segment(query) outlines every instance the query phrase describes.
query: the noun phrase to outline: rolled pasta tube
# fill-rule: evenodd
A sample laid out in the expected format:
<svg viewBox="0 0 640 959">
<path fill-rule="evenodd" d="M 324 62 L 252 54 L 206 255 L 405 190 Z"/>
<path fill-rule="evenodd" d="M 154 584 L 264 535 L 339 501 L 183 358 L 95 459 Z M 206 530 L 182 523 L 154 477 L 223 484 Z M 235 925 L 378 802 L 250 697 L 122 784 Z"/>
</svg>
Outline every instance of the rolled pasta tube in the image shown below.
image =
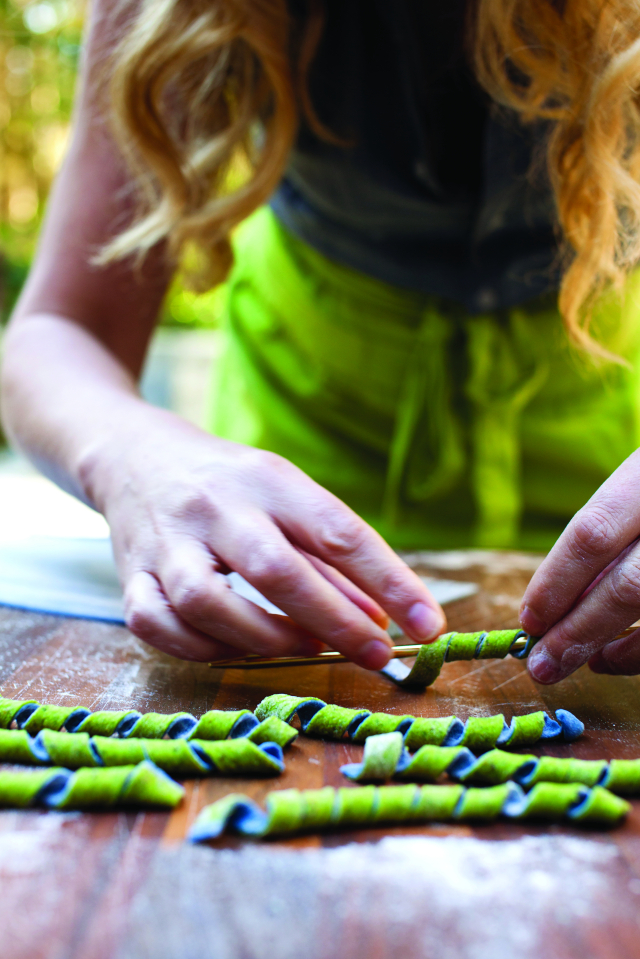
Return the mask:
<svg viewBox="0 0 640 959">
<path fill-rule="evenodd" d="M 260 721 L 246 736 L 247 739 L 257 744 L 269 742 L 275 742 L 283 749 L 292 744 L 298 738 L 298 732 L 289 725 L 276 716 L 272 716 Z M 213 737 L 203 736 L 203 740 L 209 740 Z"/>
<path fill-rule="evenodd" d="M 609 762 L 608 766 L 607 773 L 603 778 L 603 785 L 620 795 L 640 795 L 640 760 L 626 760 L 614 759 Z"/>
<path fill-rule="evenodd" d="M 135 765 L 129 765 L 111 769 L 95 769 L 83 768 L 75 772 L 63 768 L 23 771 L 0 771 L 0 806 L 15 808 L 38 806 L 59 810 L 74 809 L 110 808 L 122 806 L 135 806 L 174 807 L 181 801 L 185 789 L 147 760 Z"/>
<path fill-rule="evenodd" d="M 476 785 L 496 785 L 512 780 L 528 789 L 540 782 L 563 783 L 578 783 L 592 787 L 598 785 L 620 795 L 640 795 L 640 760 L 595 760 L 514 754 L 499 750 L 492 750 L 478 757 L 465 747 L 441 747 L 425 745 L 412 755 L 404 748 L 401 733 L 390 733 L 371 737 L 365 743 L 363 762 L 343 765 L 340 770 L 348 779 L 359 782 L 383 782 L 394 778 L 422 782 L 436 782 L 443 773 L 460 783 Z"/>
<path fill-rule="evenodd" d="M 25 731 L 12 731 L 0 730 L 0 762 L 42 765 L 63 766 L 70 769 L 111 767 L 134 764 L 148 760 L 172 775 L 187 777 L 250 775 L 259 776 L 278 775 L 284 768 L 282 748 L 276 743 L 257 744 L 246 738 L 221 741 L 120 739 L 109 737 L 90 736 L 85 733 L 69 734 L 44 729 L 34 738 Z"/>
<path fill-rule="evenodd" d="M 35 700 L 18 701 L 0 697 L 0 730 L 14 727 L 25 730 L 34 736 L 44 729 L 101 736 L 116 736 L 120 738 L 221 740 L 246 737 L 257 743 L 276 742 L 283 748 L 295 740 L 297 732 L 273 716 L 268 723 L 261 722 L 248 709 L 236 710 L 210 710 L 199 719 L 186 712 L 166 714 L 152 712 L 143 714 L 134 710 L 92 712 L 84 707 L 64 707 L 39 703 Z"/>
<path fill-rule="evenodd" d="M 262 700 L 255 709 L 256 717 L 262 721 L 274 716 L 289 724 L 298 718 L 303 733 L 320 738 L 339 740 L 346 737 L 355 742 L 363 742 L 370 736 L 399 730 L 405 737 L 405 745 L 412 751 L 426 744 L 447 746 L 464 745 L 477 753 L 499 746 L 524 746 L 547 740 L 575 741 L 584 731 L 584 724 L 567 710 L 557 709 L 555 721 L 542 710 L 514 718 L 508 724 L 502 714 L 488 717 L 472 717 L 465 722 L 456 717 L 417 718 L 413 716 L 371 712 L 365 709 L 352 709 L 327 703 L 317 698 L 304 698 L 283 694 L 273 694 Z"/>
<path fill-rule="evenodd" d="M 393 778 L 405 778 L 420 782 L 434 782 L 444 773 L 452 774 L 457 767 L 467 768 L 475 762 L 475 755 L 466 747 L 423 746 L 412 757 L 404 747 L 402 736 L 398 731 L 369 737 L 365 743 L 362 762 L 346 764 L 340 767 L 341 773 L 353 782 L 384 782 Z M 498 782 L 506 781 L 501 778 Z"/>
<path fill-rule="evenodd" d="M 469 633 L 450 632 L 442 635 L 433 642 L 422 646 L 411 668 L 401 659 L 395 658 L 379 671 L 399 685 L 422 688 L 432 685 L 438 677 L 445 662 L 476 659 L 504 658 L 510 654 L 519 659 L 526 658 L 538 639 L 518 629 L 511 630 L 481 631 Z M 525 647 L 514 649 L 514 643 L 525 638 Z"/>
<path fill-rule="evenodd" d="M 353 781 L 361 782 L 386 781 L 396 775 L 399 767 L 408 754 L 404 748 L 402 734 L 398 732 L 390 732 L 369 737 L 365 743 L 363 761 L 359 763 L 346 764 L 340 767 L 342 774 Z M 432 747 L 436 751 L 449 752 L 446 748 Z M 434 780 L 438 777 L 434 775 L 427 778 Z"/>
<path fill-rule="evenodd" d="M 456 822 L 473 820 L 491 822 L 500 817 L 513 820 L 536 818 L 552 821 L 569 821 L 607 826 L 617 824 L 629 812 L 630 804 L 601 787 L 589 788 L 579 784 L 538 784 L 527 794 L 515 782 L 479 789 L 459 785 L 441 786 L 367 786 L 357 789 L 282 790 L 269 793 L 264 810 L 243 794 L 232 794 L 203 809 L 188 834 L 189 841 L 201 842 L 216 838 L 226 832 L 252 837 L 294 834 L 301 831 L 320 831 L 349 826 L 375 826 L 385 823 Z"/>
</svg>

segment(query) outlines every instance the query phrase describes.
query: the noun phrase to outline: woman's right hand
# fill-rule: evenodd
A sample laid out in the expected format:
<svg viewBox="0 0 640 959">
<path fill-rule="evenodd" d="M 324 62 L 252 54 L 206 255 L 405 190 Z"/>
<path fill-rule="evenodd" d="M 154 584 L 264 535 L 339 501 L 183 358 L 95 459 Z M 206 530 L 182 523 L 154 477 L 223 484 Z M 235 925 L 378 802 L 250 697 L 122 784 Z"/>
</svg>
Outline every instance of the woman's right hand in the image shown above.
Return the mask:
<svg viewBox="0 0 640 959">
<path fill-rule="evenodd" d="M 104 115 L 105 65 L 132 8 L 112 0 L 95 0 L 83 60 L 72 142 L 53 189 L 35 263 L 3 341 L 2 420 L 14 442 L 55 482 L 103 510 L 111 526 L 116 561 L 125 592 L 128 624 L 136 635 L 174 655 L 201 661 L 232 656 L 239 652 L 271 655 L 305 651 L 323 641 L 368 668 L 380 668 L 389 658 L 389 639 L 384 630 L 386 611 L 415 641 L 435 637 L 444 627 L 444 616 L 424 586 L 373 530 L 343 504 L 286 461 L 274 455 L 215 439 L 172 415 L 142 403 L 135 387 L 173 268 L 161 244 L 152 250 L 139 270 L 127 259 L 96 270 L 90 259 L 130 219 L 136 190 Z M 289 616 L 272 616 L 230 591 L 223 573 L 235 569 Z"/>
<path fill-rule="evenodd" d="M 434 639 L 446 626 L 443 612 L 420 580 L 371 527 L 335 497 L 286 460 L 274 454 L 212 437 L 172 414 L 136 401 L 123 423 L 82 457 L 78 474 L 88 498 L 102 510 L 111 526 L 114 554 L 124 590 L 127 624 L 134 634 L 159 649 L 181 658 L 204 661 L 246 654 L 273 655 L 316 653 L 321 641 L 368 669 L 379 669 L 388 661 L 391 642 L 385 630 L 388 613 L 415 642 Z M 234 569 L 288 615 L 271 615 L 231 590 L 224 573 Z"/>
</svg>

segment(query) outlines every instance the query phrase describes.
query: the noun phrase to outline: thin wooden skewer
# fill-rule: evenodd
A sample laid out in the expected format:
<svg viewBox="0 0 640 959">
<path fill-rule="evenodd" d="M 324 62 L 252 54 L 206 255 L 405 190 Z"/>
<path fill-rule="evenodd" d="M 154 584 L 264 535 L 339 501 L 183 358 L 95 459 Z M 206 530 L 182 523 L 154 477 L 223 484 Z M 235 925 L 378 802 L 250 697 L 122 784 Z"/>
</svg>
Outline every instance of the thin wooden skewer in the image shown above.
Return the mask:
<svg viewBox="0 0 640 959">
<path fill-rule="evenodd" d="M 208 664 L 211 668 L 222 669 L 240 668 L 245 669 L 258 669 L 294 666 L 323 665 L 350 661 L 345 655 L 333 650 L 329 650 L 310 656 L 270 657 L 249 657 L 212 662 Z M 392 647 L 392 658 L 406 658 L 416 656 L 420 650 L 423 644 L 405 644 Z M 513 652 L 521 651 L 525 647 L 526 641 L 525 637 L 515 641 L 512 647 Z M 621 639 L 635 632 L 640 627 L 635 626 L 624 629 L 615 639 Z"/>
</svg>

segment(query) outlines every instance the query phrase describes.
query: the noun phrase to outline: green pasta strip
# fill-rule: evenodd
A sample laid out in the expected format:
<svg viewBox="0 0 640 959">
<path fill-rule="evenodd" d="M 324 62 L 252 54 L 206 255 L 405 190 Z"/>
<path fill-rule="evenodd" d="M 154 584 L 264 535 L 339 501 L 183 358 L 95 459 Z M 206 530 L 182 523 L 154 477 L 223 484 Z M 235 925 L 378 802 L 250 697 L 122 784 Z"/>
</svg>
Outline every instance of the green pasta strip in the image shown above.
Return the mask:
<svg viewBox="0 0 640 959">
<path fill-rule="evenodd" d="M 581 787 L 576 784 L 562 784 L 538 783 L 529 795 L 529 803 L 527 809 L 527 818 L 540 818 L 555 821 L 562 817 L 563 811 L 569 802 L 575 801 L 575 797 L 579 795 L 578 791 Z"/>
<path fill-rule="evenodd" d="M 184 740 L 159 740 L 158 743 L 165 748 L 165 762 L 158 762 L 157 757 L 151 754 L 147 748 L 148 741 L 135 738 L 123 739 L 97 736 L 87 737 L 87 741 L 93 748 L 97 760 L 97 764 L 106 767 L 136 764 L 146 760 L 151 760 L 166 772 L 176 774 L 176 751 L 173 747 L 178 746 L 178 757 L 182 758 Z M 87 734 L 75 734 L 71 736 L 64 733 L 55 733 L 51 732 L 42 736 L 46 748 L 53 756 L 52 741 L 54 736 L 59 748 L 57 765 L 67 765 L 63 758 L 67 740 L 75 739 Z M 187 752 L 190 756 L 190 751 L 187 746 Z M 77 768 L 69 764 L 69 768 Z"/>
<path fill-rule="evenodd" d="M 389 779 L 393 776 L 404 753 L 403 739 L 400 732 L 391 732 L 369 737 L 365 742 L 363 763 L 359 764 L 351 764 L 341 767 L 341 771 L 351 779 L 355 781 L 384 781 Z M 433 749 L 440 750 L 441 746 Z M 353 769 L 353 774 L 349 773 Z"/>
<path fill-rule="evenodd" d="M 129 762 L 137 762 L 147 758 L 170 775 L 186 777 L 199 777 L 210 775 L 214 770 L 199 758 L 186 740 L 127 740 L 123 741 L 96 737 L 93 740 L 96 750 L 105 766 L 116 766 Z M 137 747 L 138 754 L 127 758 L 127 751 Z M 120 746 L 124 747 L 121 753 Z"/>
<path fill-rule="evenodd" d="M 185 720 L 189 721 L 193 719 L 190 713 L 183 712 L 179 712 L 172 714 L 164 714 L 152 712 L 142 715 L 137 721 L 129 734 L 130 737 L 145 739 L 161 739 L 169 735 L 169 731 L 172 726 L 180 720 Z"/>
<path fill-rule="evenodd" d="M 454 722 L 456 717 L 422 718 L 415 718 L 406 734 L 405 741 L 406 748 L 413 751 L 427 744 L 439 746 L 445 742 Z"/>
<path fill-rule="evenodd" d="M 39 703 L 35 700 L 19 701 L 0 698 L 0 731 L 15 727 L 34 735 L 44 730 L 61 731 L 77 734 L 83 733 L 94 736 L 146 739 L 166 739 L 224 740 L 228 738 L 248 737 L 255 743 L 275 742 L 283 748 L 295 740 L 297 732 L 288 724 L 274 716 L 261 723 L 248 709 L 234 710 L 210 710 L 198 720 L 187 712 L 165 714 L 152 712 L 144 714 L 131 710 L 93 712 L 83 707 L 64 707 Z"/>
<path fill-rule="evenodd" d="M 435 782 L 443 773 L 453 771 L 461 761 L 476 762 L 473 755 L 466 747 L 452 747 L 424 746 L 414 756 L 410 756 L 404 748 L 402 736 L 398 731 L 369 737 L 365 742 L 363 762 L 343 765 L 340 771 L 350 780 L 358 782 L 383 782 L 395 777 L 423 782 Z"/>
<path fill-rule="evenodd" d="M 433 684 L 438 677 L 445 662 L 476 659 L 505 658 L 510 653 L 518 658 L 526 657 L 537 640 L 520 630 L 511 629 L 486 632 L 463 633 L 451 632 L 441 636 L 433 642 L 422 646 L 411 668 L 395 658 L 380 671 L 399 685 L 425 688 Z M 524 650 L 511 653 L 515 641 L 526 637 L 527 642 Z"/>
<path fill-rule="evenodd" d="M 422 787 L 417 789 L 417 799 L 413 805 L 414 813 L 413 818 L 418 821 L 449 821 L 456 818 L 456 814 L 465 793 L 465 787 L 458 785 L 447 785 L 438 787 Z M 417 788 L 413 787 L 402 787 L 408 790 Z M 385 787 L 382 792 L 395 787 Z"/>
<path fill-rule="evenodd" d="M 536 760 L 535 769 L 526 780 L 527 785 L 539 782 L 572 782 L 576 782 L 591 786 L 606 784 L 610 790 L 610 784 L 606 782 L 607 762 L 603 760 L 581 760 L 573 758 L 559 758 L 546 756 Z"/>
<path fill-rule="evenodd" d="M 128 721 L 132 722 L 139 721 L 140 714 L 133 710 L 113 711 L 104 710 L 92 713 L 83 720 L 73 732 L 80 733 L 86 733 L 90 735 L 111 736 L 117 733 L 118 728 L 124 721 Z"/>
<path fill-rule="evenodd" d="M 355 710 L 335 705 L 328 705 L 320 700 L 310 698 L 304 699 L 284 694 L 275 694 L 260 702 L 255 711 L 256 718 L 261 721 L 274 716 L 287 723 L 292 722 L 295 716 L 299 716 L 305 734 L 320 738 L 339 739 L 347 735 L 352 725 L 372 714 L 365 710 Z"/>
<path fill-rule="evenodd" d="M 191 732 L 189 738 L 213 740 L 224 740 L 230 735 L 236 723 L 246 717 L 253 716 L 248 709 L 233 711 L 211 710 L 204 714 Z"/>
<path fill-rule="evenodd" d="M 0 697 L 0 729 L 9 729 L 14 721 L 16 716 L 20 710 L 33 705 L 40 705 L 34 700 L 19 701 Z"/>
<path fill-rule="evenodd" d="M 435 782 L 444 774 L 455 768 L 455 763 L 461 756 L 472 756 L 465 747 L 449 747 L 423 746 L 412 756 L 405 767 L 400 769 L 396 768 L 390 776 L 386 775 L 385 779 L 395 778 L 409 780 L 417 782 Z M 366 781 L 368 771 L 365 767 L 364 774 L 356 778 Z M 376 748 L 373 739 L 369 748 Z M 494 784 L 505 780 L 497 779 Z M 365 760 L 364 766 L 368 765 Z"/>
<path fill-rule="evenodd" d="M 234 740 L 218 742 L 214 741 L 202 741 L 194 743 L 201 751 L 215 766 L 218 773 L 229 776 L 240 775 L 238 774 L 260 776 L 279 774 L 283 768 L 282 759 L 278 760 L 259 746 L 246 738 L 242 738 Z"/>
<path fill-rule="evenodd" d="M 278 744 L 283 749 L 292 744 L 298 736 L 298 732 L 287 723 L 275 716 L 272 716 L 261 722 L 245 737 L 252 742 L 257 744 L 261 744 L 271 742 Z"/>
<path fill-rule="evenodd" d="M 507 725 L 503 714 L 487 717 L 472 717 L 464 723 L 456 717 L 434 718 L 418 718 L 408 715 L 393 715 L 385 713 L 372 713 L 364 709 L 352 709 L 325 703 L 317 698 L 303 698 L 285 694 L 273 694 L 260 701 L 254 713 L 262 722 L 274 717 L 286 723 L 293 723 L 297 716 L 304 734 L 327 739 L 349 738 L 355 742 L 364 742 L 370 736 L 400 730 L 405 736 L 405 745 L 413 751 L 423 745 L 464 745 L 478 753 L 498 746 L 529 745 L 543 740 L 560 739 L 570 743 L 585 731 L 583 724 L 567 710 L 558 710 L 554 721 L 543 710 L 515 718 Z"/>
<path fill-rule="evenodd" d="M 293 789 L 274 792 L 268 798 L 271 818 L 276 832 L 287 832 L 298 831 L 309 823 L 313 826 L 323 827 L 331 822 L 333 808 L 334 790 L 330 788 L 318 789 L 310 804 L 306 805 L 304 801 L 304 796 L 297 790 Z"/>
<path fill-rule="evenodd" d="M 77 712 L 77 707 L 64 707 L 53 705 L 43 705 L 37 704 L 38 708 L 32 713 L 22 727 L 25 730 L 32 735 L 35 735 L 43 729 L 61 729 L 72 715 Z"/>
<path fill-rule="evenodd" d="M 383 782 L 393 778 L 418 782 L 436 782 L 443 773 L 464 784 L 492 786 L 512 780 L 527 788 L 543 782 L 558 783 L 576 783 L 591 787 L 604 785 L 609 791 L 624 795 L 640 795 L 640 760 L 581 760 L 570 757 L 566 758 L 514 754 L 499 750 L 489 751 L 477 758 L 468 748 L 460 746 L 453 747 L 423 746 L 412 756 L 404 749 L 401 734 L 396 732 L 369 737 L 365 744 L 363 762 L 341 766 L 342 773 L 354 782 Z"/>
<path fill-rule="evenodd" d="M 484 789 L 467 788 L 463 790 L 454 814 L 455 818 L 465 820 L 480 820 L 493 821 L 499 817 L 510 796 L 511 786 L 508 782 L 504 784 Z M 557 818 L 562 818 L 562 812 L 558 812 Z"/>
<path fill-rule="evenodd" d="M 472 717 L 467 720 L 463 736 L 459 744 L 465 746 L 473 751 L 482 752 L 495 746 L 505 726 L 505 721 L 503 715 L 499 714 L 491 717 Z M 542 730 L 540 729 L 532 740 L 538 742 Z"/>
<path fill-rule="evenodd" d="M 31 747 L 35 740 L 24 731 L 17 731 L 0 729 L 0 763 L 12 763 L 28 765 L 51 765 L 47 754 L 37 755 Z"/>
<path fill-rule="evenodd" d="M 615 759 L 610 761 L 608 770 L 608 774 L 604 783 L 612 791 L 622 795 L 640 795 L 640 761 L 636 760 L 623 760 Z"/>
<path fill-rule="evenodd" d="M 539 711 L 528 714 L 515 717 L 512 722 L 513 731 L 508 744 L 511 747 L 518 747 L 532 744 L 540 741 L 543 737 L 546 713 L 542 711 Z M 576 736 L 567 737 L 565 734 L 564 741 L 574 741 Z M 467 741 L 463 745 L 470 745 Z"/>
<path fill-rule="evenodd" d="M 468 661 L 478 657 L 481 640 L 485 634 L 481 631 L 477 631 L 472 633 L 462 633 L 454 632 L 447 634 L 448 639 L 444 645 L 446 650 L 443 660 L 450 661 L 459 660 Z M 509 647 L 512 641 L 509 639 Z M 437 644 L 438 640 L 433 645 Z"/>
<path fill-rule="evenodd" d="M 537 762 L 536 757 L 528 755 L 517 755 L 498 750 L 491 750 L 477 758 L 471 754 L 464 754 L 458 750 L 457 755 L 452 756 L 449 774 L 455 779 L 467 784 L 482 785 L 496 785 L 513 779 L 522 785 L 522 777 L 529 777 L 533 763 Z M 406 770 L 402 771 L 401 778 L 411 778 L 411 771 L 415 761 L 420 760 L 421 749 L 412 760 Z"/>
<path fill-rule="evenodd" d="M 408 715 L 402 716 L 397 716 L 380 712 L 368 714 L 357 727 L 350 738 L 355 742 L 363 742 L 370 736 L 394 731 L 398 730 L 402 731 L 405 727 L 411 727 L 416 721 L 413 717 Z M 446 729 L 443 735 L 446 736 Z"/>
<path fill-rule="evenodd" d="M 22 772 L 0 772 L 0 806 L 22 808 L 40 805 L 57 810 L 76 809 L 109 808 L 121 806 L 132 806 L 175 807 L 184 796 L 184 789 L 151 763 L 146 761 L 137 765 L 123 766 L 112 769 L 81 769 L 75 772 L 60 768 Z"/>
<path fill-rule="evenodd" d="M 64 778 L 66 770 L 49 769 L 43 770 L 35 770 L 26 772 L 0 771 L 0 806 L 10 808 L 27 808 L 38 804 L 40 795 L 45 786 L 53 781 L 56 776 L 60 775 Z"/>
<path fill-rule="evenodd" d="M 103 765 L 92 746 L 93 739 L 86 733 L 80 733 L 73 735 L 47 730 L 43 730 L 30 745 L 33 752 L 42 755 L 42 751 L 49 756 L 49 761 L 51 765 L 75 769 L 83 767 L 96 768 Z M 136 763 L 147 757 L 142 756 L 134 760 L 128 759 L 126 764 Z M 3 755 L 0 743 L 0 760 Z M 28 735 L 25 731 L 16 735 Z"/>
<path fill-rule="evenodd" d="M 176 740 L 99 737 L 91 737 L 85 733 L 68 734 L 44 729 L 34 739 L 25 731 L 0 731 L 0 762 L 29 764 L 63 766 L 69 769 L 111 767 L 130 765 L 150 760 L 158 767 L 175 776 L 243 775 L 264 776 L 279 774 L 284 767 L 281 748 L 272 742 L 257 744 L 245 737 L 239 739 L 219 741 Z"/>
<path fill-rule="evenodd" d="M 226 831 L 257 837 L 279 835 L 349 826 L 370 826 L 385 823 L 409 823 L 436 821 L 493 821 L 501 816 L 511 819 L 540 818 L 553 821 L 567 820 L 598 825 L 614 825 L 629 812 L 630 804 L 600 787 L 590 788 L 577 784 L 538 784 L 526 795 L 514 782 L 482 789 L 467 788 L 459 785 L 445 786 L 369 786 L 358 789 L 283 790 L 269 793 L 264 811 L 245 795 L 233 794 L 203 809 L 189 833 L 189 840 L 199 842 L 215 838 Z"/>
</svg>

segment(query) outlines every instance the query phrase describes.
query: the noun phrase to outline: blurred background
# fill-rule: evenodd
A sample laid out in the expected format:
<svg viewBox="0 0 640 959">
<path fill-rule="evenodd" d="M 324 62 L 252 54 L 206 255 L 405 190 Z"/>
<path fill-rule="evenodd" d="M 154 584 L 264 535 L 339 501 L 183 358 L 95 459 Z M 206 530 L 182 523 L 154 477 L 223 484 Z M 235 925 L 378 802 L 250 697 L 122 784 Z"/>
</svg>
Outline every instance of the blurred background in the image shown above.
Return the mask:
<svg viewBox="0 0 640 959">
<path fill-rule="evenodd" d="M 84 0 L 0 0 L 0 319 L 0 350 L 2 331 L 28 272 L 51 183 L 63 157 L 69 136 L 71 112 L 85 10 Z M 175 409 L 197 424 L 206 422 L 212 374 L 219 345 L 217 326 L 223 292 L 219 290 L 197 296 L 176 282 L 168 295 L 144 376 L 143 392 L 153 403 Z M 16 468 L 0 434 L 1 458 L 5 467 Z"/>
</svg>

